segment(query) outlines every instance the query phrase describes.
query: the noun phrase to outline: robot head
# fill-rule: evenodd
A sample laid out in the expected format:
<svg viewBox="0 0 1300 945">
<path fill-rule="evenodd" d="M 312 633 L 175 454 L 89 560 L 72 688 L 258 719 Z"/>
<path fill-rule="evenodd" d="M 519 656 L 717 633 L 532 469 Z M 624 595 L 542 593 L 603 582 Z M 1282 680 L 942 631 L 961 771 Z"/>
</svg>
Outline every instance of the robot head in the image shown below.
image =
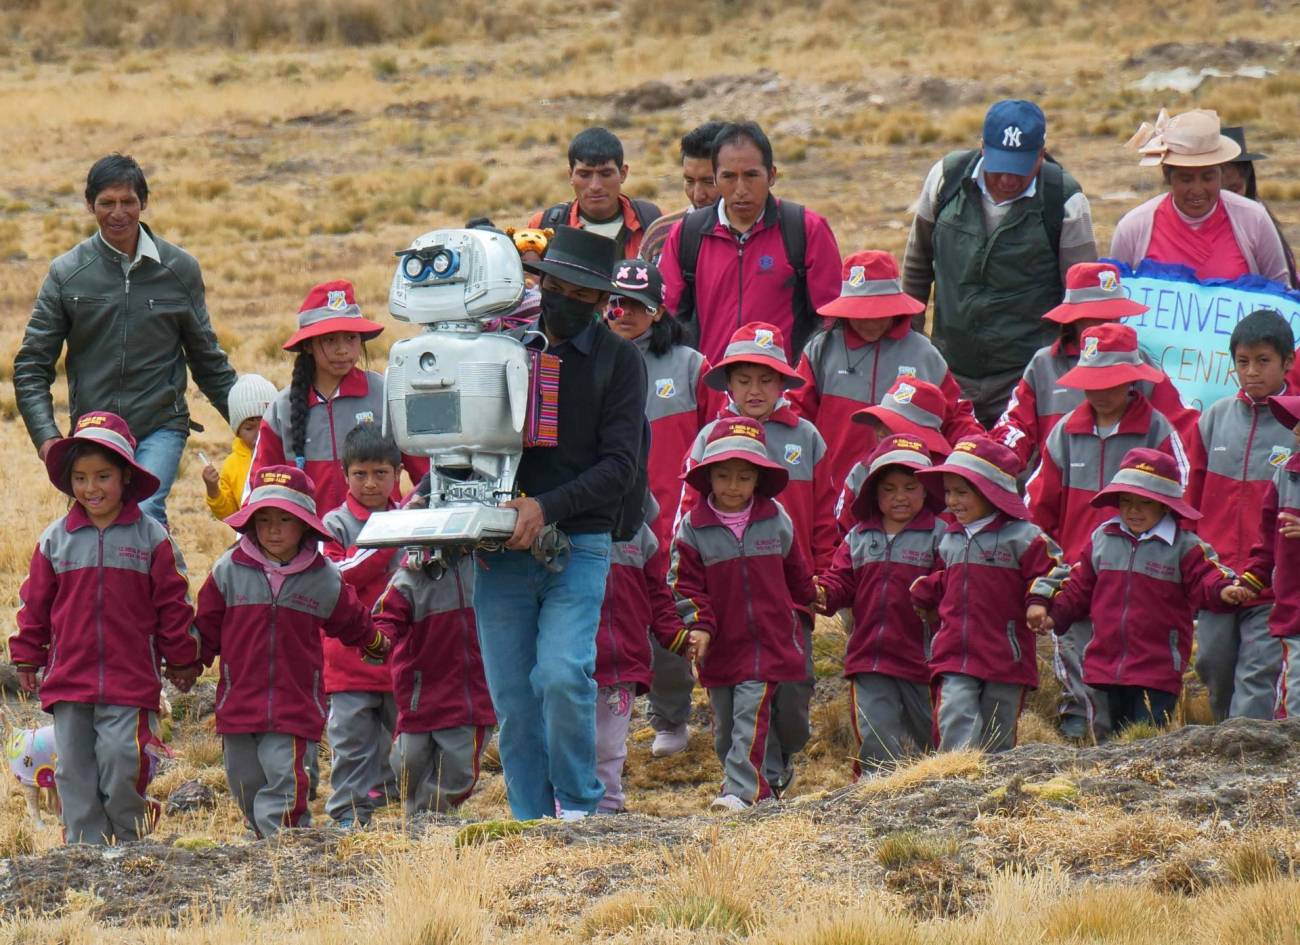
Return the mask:
<svg viewBox="0 0 1300 945">
<path fill-rule="evenodd" d="M 398 261 L 390 288 L 389 305 L 391 314 L 399 320 L 429 325 L 447 321 L 475 321 L 512 311 L 519 303 L 525 288 L 520 256 L 511 238 L 499 231 L 484 229 L 447 229 L 432 231 L 416 238 L 410 247 L 397 253 Z"/>
</svg>

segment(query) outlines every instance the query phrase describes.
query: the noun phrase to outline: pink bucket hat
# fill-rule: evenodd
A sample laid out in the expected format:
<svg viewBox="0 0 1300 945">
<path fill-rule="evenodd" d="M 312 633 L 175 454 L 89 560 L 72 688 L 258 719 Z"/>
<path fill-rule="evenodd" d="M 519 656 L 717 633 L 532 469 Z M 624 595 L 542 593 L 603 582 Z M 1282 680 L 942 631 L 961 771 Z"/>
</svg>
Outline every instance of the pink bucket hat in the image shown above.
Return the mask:
<svg viewBox="0 0 1300 945">
<path fill-rule="evenodd" d="M 877 508 L 875 489 L 879 478 L 891 467 L 901 467 L 915 472 L 932 467 L 928 446 L 919 438 L 904 434 L 896 434 L 882 439 L 868 459 L 868 473 L 851 508 L 853 515 L 860 520 L 869 517 Z M 941 480 L 937 484 L 933 477 L 921 479 L 926 491 L 926 507 L 935 512 L 941 512 L 945 506 Z"/>
<path fill-rule="evenodd" d="M 941 485 L 943 473 L 955 474 L 969 481 L 991 505 L 1008 516 L 1022 520 L 1029 519 L 1029 513 L 1020 495 L 1016 476 L 1022 470 L 1022 465 L 1015 453 L 1007 447 L 984 436 L 960 439 L 943 464 L 918 471 L 917 475 L 924 480 L 934 477 Z"/>
<path fill-rule="evenodd" d="M 1300 395 L 1285 395 L 1283 396 L 1272 396 L 1268 398 L 1269 407 L 1275 418 L 1284 426 L 1292 430 L 1300 423 Z"/>
<path fill-rule="evenodd" d="M 1117 323 L 1108 323 L 1084 330 L 1080 338 L 1080 354 L 1078 364 L 1060 378 L 1059 383 L 1063 386 L 1084 390 L 1101 390 L 1136 381 L 1160 382 L 1165 374 L 1141 360 L 1136 332 L 1131 326 Z"/>
<path fill-rule="evenodd" d="M 1129 299 L 1121 285 L 1119 269 L 1111 263 L 1086 262 L 1074 264 L 1067 273 L 1063 302 L 1043 315 L 1042 319 L 1064 325 L 1083 319 L 1118 319 L 1145 313 L 1148 307 Z"/>
<path fill-rule="evenodd" d="M 332 536 L 317 516 L 316 504 L 313 497 L 315 485 L 310 476 L 295 466 L 273 465 L 257 470 L 252 479 L 252 490 L 247 504 L 223 521 L 238 531 L 244 531 L 251 525 L 254 514 L 261 508 L 277 508 L 294 516 L 323 540 L 329 540 Z"/>
<path fill-rule="evenodd" d="M 727 368 L 731 365 L 744 363 L 761 365 L 774 371 L 784 378 L 784 386 L 787 390 L 804 386 L 805 381 L 789 364 L 785 354 L 783 333 L 777 326 L 761 322 L 751 322 L 740 327 L 733 334 L 724 352 L 724 356 L 704 377 L 705 384 L 714 390 L 727 391 Z"/>
<path fill-rule="evenodd" d="M 45 463 L 50 482 L 63 492 L 71 496 L 70 470 L 66 468 L 68 452 L 78 443 L 91 443 L 108 450 L 126 461 L 131 471 L 130 480 L 124 490 L 124 497 L 138 503 L 154 494 L 160 486 L 158 478 L 135 461 L 136 442 L 126 422 L 117 414 L 106 411 L 93 411 L 82 416 L 78 419 L 70 436 L 56 441 L 46 454 Z"/>
<path fill-rule="evenodd" d="M 879 404 L 856 410 L 852 416 L 853 422 L 868 423 L 874 418 L 892 433 L 908 435 L 922 439 L 932 456 L 945 456 L 952 450 L 951 445 L 941 433 L 942 419 L 946 409 L 946 400 L 941 390 L 935 385 L 911 376 L 899 376 Z"/>
<path fill-rule="evenodd" d="M 298 313 L 298 329 L 283 346 L 284 350 L 294 351 L 304 342 L 311 338 L 337 332 L 356 332 L 365 340 L 371 340 L 383 331 L 383 326 L 364 318 L 356 301 L 354 286 L 348 280 L 336 280 L 314 286 L 308 293 Z"/>
<path fill-rule="evenodd" d="M 710 432 L 700 461 L 680 477 L 700 493 L 708 495 L 710 488 L 709 467 L 733 459 L 742 459 L 760 468 L 761 472 L 756 492 L 771 497 L 781 493 L 788 481 L 788 470 L 768 457 L 763 426 L 758 422 L 744 417 L 729 417 L 717 421 Z"/>
<path fill-rule="evenodd" d="M 819 314 L 828 317 L 859 319 L 890 318 L 903 315 L 914 315 L 924 311 L 926 306 L 902 291 L 898 264 L 892 254 L 877 250 L 868 250 L 852 254 L 844 260 L 842 271 L 842 286 L 840 296 L 818 310 Z"/>
<path fill-rule="evenodd" d="M 1152 448 L 1133 448 L 1125 454 L 1111 482 L 1091 499 L 1091 504 L 1097 508 L 1117 506 L 1120 494 L 1128 493 L 1154 500 L 1166 506 L 1177 516 L 1193 521 L 1201 518 L 1202 514 L 1186 502 L 1177 464 L 1171 456 Z"/>
</svg>

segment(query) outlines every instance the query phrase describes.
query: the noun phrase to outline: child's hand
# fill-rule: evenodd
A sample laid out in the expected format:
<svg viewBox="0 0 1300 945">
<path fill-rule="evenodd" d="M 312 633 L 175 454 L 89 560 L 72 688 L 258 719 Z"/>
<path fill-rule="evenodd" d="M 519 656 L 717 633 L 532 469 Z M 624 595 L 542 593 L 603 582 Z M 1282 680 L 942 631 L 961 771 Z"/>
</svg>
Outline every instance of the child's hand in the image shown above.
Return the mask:
<svg viewBox="0 0 1300 945">
<path fill-rule="evenodd" d="M 1237 581 L 1231 586 L 1224 588 L 1220 596 L 1224 603 L 1236 606 L 1240 606 L 1254 599 L 1258 596 L 1256 592 Z"/>
<path fill-rule="evenodd" d="M 20 685 L 23 691 L 28 693 L 35 694 L 38 690 L 37 671 L 35 667 L 19 665 L 16 669 Z"/>
<path fill-rule="evenodd" d="M 209 463 L 202 468 L 202 476 L 206 489 L 209 498 L 217 498 L 220 494 L 219 484 L 220 482 L 218 470 Z"/>
<path fill-rule="evenodd" d="M 1288 512 L 1279 512 L 1278 517 L 1278 527 L 1279 531 L 1283 537 L 1291 539 L 1300 538 L 1300 517 Z"/>
<path fill-rule="evenodd" d="M 366 662 L 377 665 L 381 665 L 386 662 L 386 657 L 392 648 L 392 641 L 380 631 L 376 630 L 374 639 L 362 648 L 362 657 Z"/>
<path fill-rule="evenodd" d="M 914 611 L 922 621 L 928 624 L 932 624 L 936 622 L 938 618 L 938 613 L 934 610 L 929 610 L 919 607 L 914 607 Z"/>
<path fill-rule="evenodd" d="M 815 590 L 815 598 L 813 604 L 813 609 L 818 613 L 824 615 L 828 613 L 827 608 L 828 596 L 826 588 L 815 580 L 814 584 Z"/>
<path fill-rule="evenodd" d="M 196 663 L 186 666 L 176 666 L 168 665 L 164 672 L 164 676 L 176 688 L 183 693 L 190 691 L 198 677 L 201 675 L 203 667 L 201 663 Z"/>
<path fill-rule="evenodd" d="M 1028 607 L 1026 613 L 1026 621 L 1031 630 L 1040 634 L 1053 630 L 1055 626 L 1054 622 L 1048 614 L 1047 608 L 1040 604 L 1035 604 Z"/>
<path fill-rule="evenodd" d="M 684 655 L 690 660 L 698 665 L 705 657 L 712 637 L 708 632 L 700 630 L 691 630 L 688 635 L 688 640 Z"/>
</svg>

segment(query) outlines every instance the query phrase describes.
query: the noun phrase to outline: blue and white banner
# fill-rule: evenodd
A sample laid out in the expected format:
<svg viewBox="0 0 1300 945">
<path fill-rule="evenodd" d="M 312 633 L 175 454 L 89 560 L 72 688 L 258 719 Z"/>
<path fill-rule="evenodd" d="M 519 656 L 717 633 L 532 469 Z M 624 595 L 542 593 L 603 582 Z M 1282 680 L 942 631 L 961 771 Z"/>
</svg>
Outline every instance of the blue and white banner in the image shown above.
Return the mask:
<svg viewBox="0 0 1300 945">
<path fill-rule="evenodd" d="M 1300 338 L 1300 294 L 1254 274 L 1234 280 L 1198 281 L 1188 267 L 1161 264 L 1145 259 L 1135 272 L 1122 263 L 1117 263 L 1129 298 L 1148 307 L 1148 313 L 1123 320 L 1136 329 L 1142 348 L 1173 382 L 1189 405 L 1201 410 L 1222 397 L 1233 395 L 1238 391 L 1229 344 L 1230 337 L 1238 321 L 1255 310 L 1268 309 L 1276 311 L 1289 321 L 1293 331 Z"/>
</svg>

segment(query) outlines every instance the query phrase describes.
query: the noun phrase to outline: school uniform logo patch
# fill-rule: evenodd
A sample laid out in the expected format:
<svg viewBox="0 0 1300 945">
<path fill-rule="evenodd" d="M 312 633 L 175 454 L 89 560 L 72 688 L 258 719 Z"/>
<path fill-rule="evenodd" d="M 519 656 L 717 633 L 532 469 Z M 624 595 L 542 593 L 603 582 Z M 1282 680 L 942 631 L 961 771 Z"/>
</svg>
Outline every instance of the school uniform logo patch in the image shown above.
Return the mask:
<svg viewBox="0 0 1300 945">
<path fill-rule="evenodd" d="M 341 290 L 330 290 L 327 294 L 327 308 L 332 311 L 341 311 L 347 307 L 347 302 L 346 293 Z"/>
<path fill-rule="evenodd" d="M 850 270 L 850 274 L 847 281 L 849 286 L 854 287 L 859 287 L 865 283 L 865 271 L 863 266 L 853 266 Z"/>
<path fill-rule="evenodd" d="M 759 267 L 762 272 L 769 272 L 774 268 L 775 260 L 771 255 L 762 255 L 759 259 Z"/>
<path fill-rule="evenodd" d="M 911 403 L 916 391 L 915 387 L 905 383 L 900 383 L 893 394 L 893 398 L 899 405 L 907 405 Z"/>
<path fill-rule="evenodd" d="M 1099 339 L 1095 337 L 1088 337 L 1083 339 L 1081 354 L 1081 360 L 1090 360 L 1096 357 L 1099 347 Z"/>
<path fill-rule="evenodd" d="M 774 335 L 772 330 L 759 328 L 754 330 L 754 341 L 755 345 L 761 348 L 771 348 L 774 343 Z"/>
<path fill-rule="evenodd" d="M 784 445 L 784 459 L 787 464 L 792 465 L 796 465 L 800 463 L 802 452 L 801 446 L 797 444 L 788 443 Z"/>
<path fill-rule="evenodd" d="M 899 365 L 897 372 L 897 376 L 915 377 L 917 374 L 917 368 L 913 366 Z"/>
<path fill-rule="evenodd" d="M 656 379 L 654 383 L 656 396 L 662 399 L 668 399 L 674 396 L 676 392 L 673 378 L 664 378 L 662 379 Z"/>
<path fill-rule="evenodd" d="M 1098 275 L 1099 287 L 1104 291 L 1110 293 L 1117 291 L 1119 288 L 1119 281 L 1116 273 L 1108 270 L 1101 270 Z"/>
<path fill-rule="evenodd" d="M 366 423 L 371 423 L 375 422 L 375 419 L 373 411 L 363 411 L 355 414 L 355 421 L 357 424 Z"/>
<path fill-rule="evenodd" d="M 1269 458 L 1269 463 L 1271 467 L 1279 468 L 1283 466 L 1290 460 L 1293 451 L 1289 448 L 1282 446 L 1274 446 L 1271 450 Z"/>
</svg>

